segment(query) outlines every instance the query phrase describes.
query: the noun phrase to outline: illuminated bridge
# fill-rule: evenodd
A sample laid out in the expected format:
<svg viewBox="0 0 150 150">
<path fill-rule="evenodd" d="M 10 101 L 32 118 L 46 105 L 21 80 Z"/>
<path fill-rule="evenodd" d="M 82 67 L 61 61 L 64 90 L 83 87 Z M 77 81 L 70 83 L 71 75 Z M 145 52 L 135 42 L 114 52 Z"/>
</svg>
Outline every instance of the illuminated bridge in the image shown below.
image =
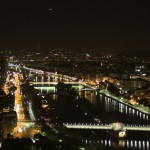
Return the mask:
<svg viewBox="0 0 150 150">
<path fill-rule="evenodd" d="M 36 120 L 22 120 L 20 119 L 16 122 L 29 122 L 27 123 L 32 122 L 36 122 Z"/>
<path fill-rule="evenodd" d="M 41 85 L 50 84 L 57 85 L 59 83 L 57 82 L 30 82 L 30 84 L 36 85 L 40 85 L 41 83 Z M 69 84 L 80 84 L 82 83 L 76 82 L 64 82 L 62 83 Z"/>
<path fill-rule="evenodd" d="M 81 89 L 77 92 L 88 91 L 96 91 L 96 89 L 90 88 L 83 88 Z"/>
<path fill-rule="evenodd" d="M 128 124 L 119 123 L 105 124 L 92 124 L 76 123 L 78 124 L 74 123 L 73 124 L 69 123 L 63 123 L 64 126 L 68 128 L 75 129 L 95 129 L 108 130 L 123 131 L 130 130 L 134 131 L 132 130 L 137 131 L 150 131 L 150 126 L 148 125 L 144 125 Z"/>
<path fill-rule="evenodd" d="M 97 88 L 95 88 L 95 87 L 91 85 L 91 86 L 86 84 L 86 82 L 62 82 L 66 84 L 78 85 L 82 85 L 86 87 L 82 90 L 97 90 Z M 35 85 L 56 85 L 59 83 L 57 82 L 30 82 L 30 84 Z"/>
</svg>

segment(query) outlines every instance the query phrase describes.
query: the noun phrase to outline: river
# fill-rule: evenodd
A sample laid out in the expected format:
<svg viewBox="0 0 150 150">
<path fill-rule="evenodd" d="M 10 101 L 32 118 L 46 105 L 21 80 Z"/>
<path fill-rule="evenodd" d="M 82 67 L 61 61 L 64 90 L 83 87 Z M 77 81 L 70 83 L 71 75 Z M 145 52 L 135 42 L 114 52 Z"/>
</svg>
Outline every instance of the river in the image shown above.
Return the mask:
<svg viewBox="0 0 150 150">
<path fill-rule="evenodd" d="M 97 92 L 89 91 L 83 91 L 78 93 L 80 97 L 84 97 L 94 105 L 95 105 L 98 111 L 97 115 L 101 122 L 102 123 L 122 122 L 126 124 L 149 124 L 150 122 L 150 116 L 143 113 L 131 107 L 121 103 L 103 94 L 98 94 Z M 107 132 L 99 131 L 99 136 L 101 136 L 97 139 L 91 140 L 93 139 L 87 139 L 82 142 L 86 144 L 84 145 L 88 145 L 95 146 L 100 145 L 104 147 L 104 149 L 126 149 L 130 149 L 149 150 L 150 148 L 149 132 L 139 132 L 141 133 L 134 131 L 135 132 L 130 131 L 126 139 L 116 140 L 114 138 L 107 134 Z M 53 93 L 55 93 L 55 89 L 54 85 L 37 85 L 33 87 L 38 90 L 42 93 L 51 93 L 51 99 L 56 100 L 57 96 Z M 83 87 L 82 85 L 73 85 L 73 86 L 76 91 L 80 91 Z M 58 80 L 53 78 L 49 78 L 52 79 L 49 81 L 60 81 L 60 79 Z"/>
</svg>

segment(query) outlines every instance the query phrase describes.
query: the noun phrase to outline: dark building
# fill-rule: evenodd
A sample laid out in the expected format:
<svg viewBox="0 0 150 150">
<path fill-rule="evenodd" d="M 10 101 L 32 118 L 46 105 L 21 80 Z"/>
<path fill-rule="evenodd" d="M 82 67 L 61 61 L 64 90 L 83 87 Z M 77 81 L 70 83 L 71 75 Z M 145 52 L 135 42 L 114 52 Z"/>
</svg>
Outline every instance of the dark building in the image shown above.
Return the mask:
<svg viewBox="0 0 150 150">
<path fill-rule="evenodd" d="M 1 57 L 0 60 L 0 84 L 4 83 L 6 78 L 6 70 L 7 66 L 6 59 Z"/>
<path fill-rule="evenodd" d="M 14 129 L 17 125 L 17 115 L 15 111 L 9 111 L 11 112 L 6 112 L 0 113 L 0 141 L 6 138 L 7 138 L 7 134 L 9 133 L 12 134 Z"/>
</svg>

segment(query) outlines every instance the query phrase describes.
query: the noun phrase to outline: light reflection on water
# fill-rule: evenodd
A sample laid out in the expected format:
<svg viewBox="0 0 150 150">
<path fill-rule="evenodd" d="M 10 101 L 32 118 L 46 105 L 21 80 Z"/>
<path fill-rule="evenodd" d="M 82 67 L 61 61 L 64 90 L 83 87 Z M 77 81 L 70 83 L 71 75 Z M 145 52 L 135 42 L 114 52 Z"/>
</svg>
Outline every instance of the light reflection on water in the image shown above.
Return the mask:
<svg viewBox="0 0 150 150">
<path fill-rule="evenodd" d="M 79 92 L 79 96 L 81 97 L 85 97 L 87 99 L 93 104 L 97 105 L 98 109 L 99 107 L 100 113 L 106 114 L 104 113 L 109 113 L 110 117 L 113 117 L 113 112 L 117 114 L 121 114 L 121 116 L 119 115 L 117 115 L 118 120 L 119 119 L 121 118 L 125 122 L 130 120 L 131 122 L 135 121 L 135 123 L 149 123 L 149 116 L 140 112 L 139 111 L 132 108 L 123 104 L 119 103 L 116 101 L 106 96 L 99 94 L 101 95 L 97 95 L 95 92 L 89 91 L 82 91 L 84 92 Z M 125 140 L 118 140 L 117 143 L 110 139 L 100 139 L 96 141 L 88 140 L 88 139 L 82 142 L 86 143 L 84 144 L 91 145 L 96 145 L 96 144 L 104 146 L 106 148 L 111 147 L 115 148 L 116 147 L 121 147 L 125 149 L 135 149 L 144 150 L 142 149 L 149 150 L 150 148 L 150 144 L 148 140 L 138 140 L 140 139 L 134 140 L 129 139 Z M 41 93 L 45 92 L 48 93 L 55 93 L 55 88 L 53 87 L 46 87 L 45 89 L 41 87 L 36 87 L 36 89 L 40 90 Z M 80 85 L 81 86 L 73 86 L 76 92 L 80 90 L 84 87 Z M 55 100 L 57 99 L 56 94 L 51 94 L 51 99 Z M 54 81 L 51 77 L 50 79 L 49 77 L 50 81 Z M 56 79 L 55 77 L 55 81 L 59 81 Z M 127 120 L 123 119 L 126 118 L 127 118 Z"/>
<path fill-rule="evenodd" d="M 97 95 L 96 92 L 90 91 L 82 91 L 78 93 L 80 97 L 84 97 L 90 101 L 90 102 L 98 107 L 100 111 L 100 113 L 111 113 L 111 112 L 116 113 L 117 116 L 118 114 L 118 118 L 121 117 L 123 117 L 119 115 L 122 114 L 124 116 L 129 117 L 130 120 L 131 118 L 131 121 L 135 121 L 137 124 L 139 119 L 139 123 L 149 123 L 149 116 L 146 114 L 139 112 L 139 111 L 132 108 L 116 101 L 117 100 L 110 99 L 112 98 L 99 94 L 101 95 Z M 54 84 L 53 86 L 49 86 L 45 87 L 45 85 L 40 85 L 40 87 L 35 87 L 35 89 L 38 89 L 42 94 L 43 92 L 50 93 L 54 93 L 51 95 L 53 95 L 52 99 L 55 100 L 56 100 L 55 89 Z M 75 85 L 72 87 L 76 90 L 74 91 L 80 91 L 83 87 L 82 85 Z M 125 121 L 124 119 L 123 122 Z M 109 114 L 111 115 L 113 114 Z"/>
<path fill-rule="evenodd" d="M 115 140 L 117 141 L 110 139 L 105 139 L 91 140 L 87 139 L 82 141 L 84 144 L 92 146 L 97 145 L 103 146 L 105 148 L 120 148 L 132 150 L 130 149 L 144 150 L 142 149 L 146 150 L 149 150 L 150 148 L 150 141 L 146 140 Z"/>
</svg>

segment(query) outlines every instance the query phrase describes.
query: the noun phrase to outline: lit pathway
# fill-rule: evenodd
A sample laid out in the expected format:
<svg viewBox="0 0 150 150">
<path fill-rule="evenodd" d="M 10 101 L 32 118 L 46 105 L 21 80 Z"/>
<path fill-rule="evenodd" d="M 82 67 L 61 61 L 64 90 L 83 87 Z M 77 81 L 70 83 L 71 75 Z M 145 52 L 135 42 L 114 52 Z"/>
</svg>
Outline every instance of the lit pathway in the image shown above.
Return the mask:
<svg viewBox="0 0 150 150">
<path fill-rule="evenodd" d="M 34 114 L 32 110 L 32 104 L 30 100 L 29 103 L 29 107 L 30 119 L 35 121 L 36 120 Z"/>
</svg>

